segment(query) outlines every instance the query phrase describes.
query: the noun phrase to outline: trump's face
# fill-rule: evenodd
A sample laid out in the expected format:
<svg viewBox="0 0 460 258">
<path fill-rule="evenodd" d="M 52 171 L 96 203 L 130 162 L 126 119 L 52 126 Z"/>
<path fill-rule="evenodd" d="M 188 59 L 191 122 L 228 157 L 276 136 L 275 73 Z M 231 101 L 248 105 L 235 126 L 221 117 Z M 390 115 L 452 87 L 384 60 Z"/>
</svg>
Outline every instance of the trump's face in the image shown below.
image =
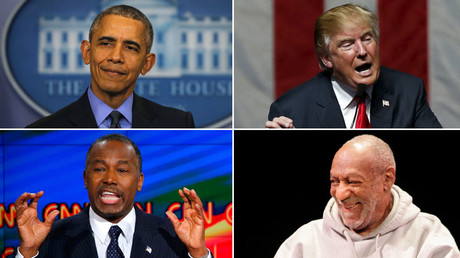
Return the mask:
<svg viewBox="0 0 460 258">
<path fill-rule="evenodd" d="M 141 190 L 143 183 L 143 173 L 138 170 L 139 166 L 137 157 L 134 149 L 130 144 L 115 140 L 109 140 L 95 144 L 89 154 L 88 159 L 87 166 L 84 172 L 85 189 L 87 188 L 90 204 L 95 213 L 104 218 L 115 223 L 119 221 L 128 214 L 134 204 L 134 199 L 136 192 Z"/>
<path fill-rule="evenodd" d="M 91 89 L 99 98 L 102 95 L 114 96 L 115 95 L 124 95 L 129 96 L 132 92 L 139 74 L 146 74 L 153 66 L 155 62 L 155 55 L 152 53 L 147 53 L 146 30 L 144 24 L 140 21 L 117 15 L 106 15 L 101 21 L 94 31 L 91 42 L 83 41 L 81 47 L 83 59 L 86 64 L 90 64 L 91 78 Z"/>
<path fill-rule="evenodd" d="M 329 55 L 321 58 L 326 67 L 332 69 L 334 77 L 353 88 L 357 89 L 358 84 L 365 84 L 369 86 L 374 84 L 378 79 L 380 71 L 380 60 L 378 43 L 376 39 L 376 35 L 374 35 L 370 26 L 362 25 L 355 25 L 340 29 L 331 39 L 329 46 Z"/>
<path fill-rule="evenodd" d="M 389 188 L 385 181 L 384 176 L 377 176 L 373 171 L 372 165 L 375 164 L 375 160 L 374 155 L 364 151 L 356 151 L 345 145 L 335 156 L 331 167 L 330 176 L 331 185 L 330 194 L 336 201 L 340 215 L 344 224 L 357 233 L 369 233 L 378 227 L 385 218 L 389 211 L 386 204 L 389 200 Z"/>
</svg>

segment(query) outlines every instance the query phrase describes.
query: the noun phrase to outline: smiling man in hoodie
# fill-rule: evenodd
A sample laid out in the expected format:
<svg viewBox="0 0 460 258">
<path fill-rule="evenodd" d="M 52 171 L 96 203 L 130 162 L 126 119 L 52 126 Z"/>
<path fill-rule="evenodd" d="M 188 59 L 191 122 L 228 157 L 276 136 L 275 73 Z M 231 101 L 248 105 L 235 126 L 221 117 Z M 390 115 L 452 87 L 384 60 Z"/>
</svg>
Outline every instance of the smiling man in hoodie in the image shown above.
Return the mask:
<svg viewBox="0 0 460 258">
<path fill-rule="evenodd" d="M 332 197 L 325 208 L 322 219 L 313 221 L 301 227 L 281 245 L 275 257 L 279 258 L 294 257 L 460 257 L 460 253 L 452 236 L 448 230 L 436 216 L 421 212 L 419 208 L 412 203 L 412 197 L 406 192 L 394 184 L 396 167 L 393 154 L 389 146 L 379 138 L 369 135 L 362 135 L 354 138 L 344 144 L 334 157 L 331 168 L 330 175 L 331 186 L 330 193 Z"/>
</svg>

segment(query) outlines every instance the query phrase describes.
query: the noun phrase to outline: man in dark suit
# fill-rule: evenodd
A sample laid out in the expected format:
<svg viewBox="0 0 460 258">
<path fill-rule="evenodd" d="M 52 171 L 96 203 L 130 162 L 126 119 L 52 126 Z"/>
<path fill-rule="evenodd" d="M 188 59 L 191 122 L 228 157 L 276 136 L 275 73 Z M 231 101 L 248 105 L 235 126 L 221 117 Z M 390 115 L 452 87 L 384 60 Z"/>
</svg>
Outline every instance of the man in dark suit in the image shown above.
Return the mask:
<svg viewBox="0 0 460 258">
<path fill-rule="evenodd" d="M 426 101 L 426 94 L 423 81 L 417 77 L 380 66 L 377 17 L 367 9 L 353 4 L 347 4 L 330 9 L 316 20 L 315 33 L 315 50 L 317 54 L 320 66 L 324 70 L 311 80 L 292 89 L 272 103 L 266 124 L 266 128 L 292 128 L 297 127 L 326 128 L 356 128 L 361 126 L 377 128 L 404 127 L 442 127 Z M 367 123 L 357 123 L 363 120 Z"/>
<path fill-rule="evenodd" d="M 43 191 L 36 193 L 24 193 L 15 202 L 17 224 L 20 237 L 20 245 L 17 252 L 24 257 L 89 257 L 176 257 L 213 257 L 206 247 L 204 237 L 204 216 L 202 202 L 195 191 L 186 188 L 178 191 L 184 202 L 184 219 L 181 223 L 176 215 L 168 210 L 166 214 L 170 220 L 145 213 L 134 205 L 134 199 L 136 192 L 141 190 L 144 178 L 142 171 L 142 159 L 139 149 L 129 138 L 118 134 L 110 134 L 97 139 L 88 150 L 84 174 L 85 187 L 88 192 L 90 203 L 83 211 L 76 215 L 52 223 L 60 211 L 55 210 L 48 215 L 44 222 L 39 221 L 37 215 L 37 202 L 43 195 Z"/>
<path fill-rule="evenodd" d="M 132 114 L 132 128 L 194 128 L 194 122 L 191 112 L 184 112 L 180 110 L 160 105 L 150 101 L 133 93 Z M 95 128 L 99 127 L 90 105 L 88 98 L 88 94 L 87 92 L 75 102 L 54 113 L 51 115 L 43 118 L 27 126 L 29 128 Z"/>
<path fill-rule="evenodd" d="M 89 41 L 85 40 L 81 43 L 81 50 L 84 63 L 90 65 L 91 77 L 91 85 L 80 99 L 49 116 L 32 123 L 27 127 L 54 128 L 68 128 L 77 127 L 82 128 L 97 127 L 101 128 L 114 127 L 128 128 L 133 127 L 155 127 L 172 128 L 194 127 L 194 121 L 191 113 L 172 108 L 162 106 L 134 94 L 134 88 L 139 74 L 144 75 L 151 70 L 155 62 L 155 54 L 150 52 L 153 42 L 153 28 L 147 17 L 137 9 L 126 5 L 118 5 L 106 9 L 97 16 L 90 28 Z"/>
</svg>

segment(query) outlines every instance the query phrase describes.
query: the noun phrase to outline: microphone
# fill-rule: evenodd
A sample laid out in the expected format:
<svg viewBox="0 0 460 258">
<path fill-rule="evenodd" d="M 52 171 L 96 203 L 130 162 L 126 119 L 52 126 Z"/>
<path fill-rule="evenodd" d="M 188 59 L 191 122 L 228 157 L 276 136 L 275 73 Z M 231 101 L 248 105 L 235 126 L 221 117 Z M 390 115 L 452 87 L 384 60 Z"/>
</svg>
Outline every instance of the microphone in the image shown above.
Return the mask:
<svg viewBox="0 0 460 258">
<path fill-rule="evenodd" d="M 357 98 L 357 102 L 358 102 L 356 106 L 355 112 L 352 123 L 350 127 L 351 128 L 353 128 L 355 122 L 358 109 L 359 104 L 361 100 L 365 95 L 365 93 L 367 86 L 366 84 L 358 84 L 357 92 L 355 97 Z"/>
<path fill-rule="evenodd" d="M 366 88 L 367 88 L 367 85 L 365 84 L 358 84 L 357 93 L 356 92 L 356 97 L 361 98 L 364 96 Z"/>
</svg>

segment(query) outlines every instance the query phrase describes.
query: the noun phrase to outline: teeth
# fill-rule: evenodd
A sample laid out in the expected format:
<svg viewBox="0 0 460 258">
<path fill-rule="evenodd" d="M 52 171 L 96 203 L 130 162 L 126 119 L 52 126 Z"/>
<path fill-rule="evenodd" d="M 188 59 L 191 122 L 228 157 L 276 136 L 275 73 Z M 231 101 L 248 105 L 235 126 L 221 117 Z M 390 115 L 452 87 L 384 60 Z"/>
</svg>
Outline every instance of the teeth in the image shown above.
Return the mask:
<svg viewBox="0 0 460 258">
<path fill-rule="evenodd" d="M 115 196 L 117 194 L 110 192 L 103 192 L 102 195 L 111 195 Z"/>
<path fill-rule="evenodd" d="M 354 205 L 344 205 L 344 208 L 347 209 L 351 209 L 357 206 L 357 204 L 352 204 Z"/>
<path fill-rule="evenodd" d="M 101 199 L 106 200 L 115 200 L 119 199 L 119 197 L 114 195 L 105 195 L 101 196 Z"/>
<path fill-rule="evenodd" d="M 358 72 L 361 74 L 363 74 L 368 73 L 370 70 L 371 69 L 367 69 L 362 71 Z"/>
<path fill-rule="evenodd" d="M 120 195 L 115 192 L 106 191 L 102 191 L 100 197 L 99 197 L 102 203 L 108 205 L 113 205 L 119 202 L 122 198 Z"/>
</svg>

